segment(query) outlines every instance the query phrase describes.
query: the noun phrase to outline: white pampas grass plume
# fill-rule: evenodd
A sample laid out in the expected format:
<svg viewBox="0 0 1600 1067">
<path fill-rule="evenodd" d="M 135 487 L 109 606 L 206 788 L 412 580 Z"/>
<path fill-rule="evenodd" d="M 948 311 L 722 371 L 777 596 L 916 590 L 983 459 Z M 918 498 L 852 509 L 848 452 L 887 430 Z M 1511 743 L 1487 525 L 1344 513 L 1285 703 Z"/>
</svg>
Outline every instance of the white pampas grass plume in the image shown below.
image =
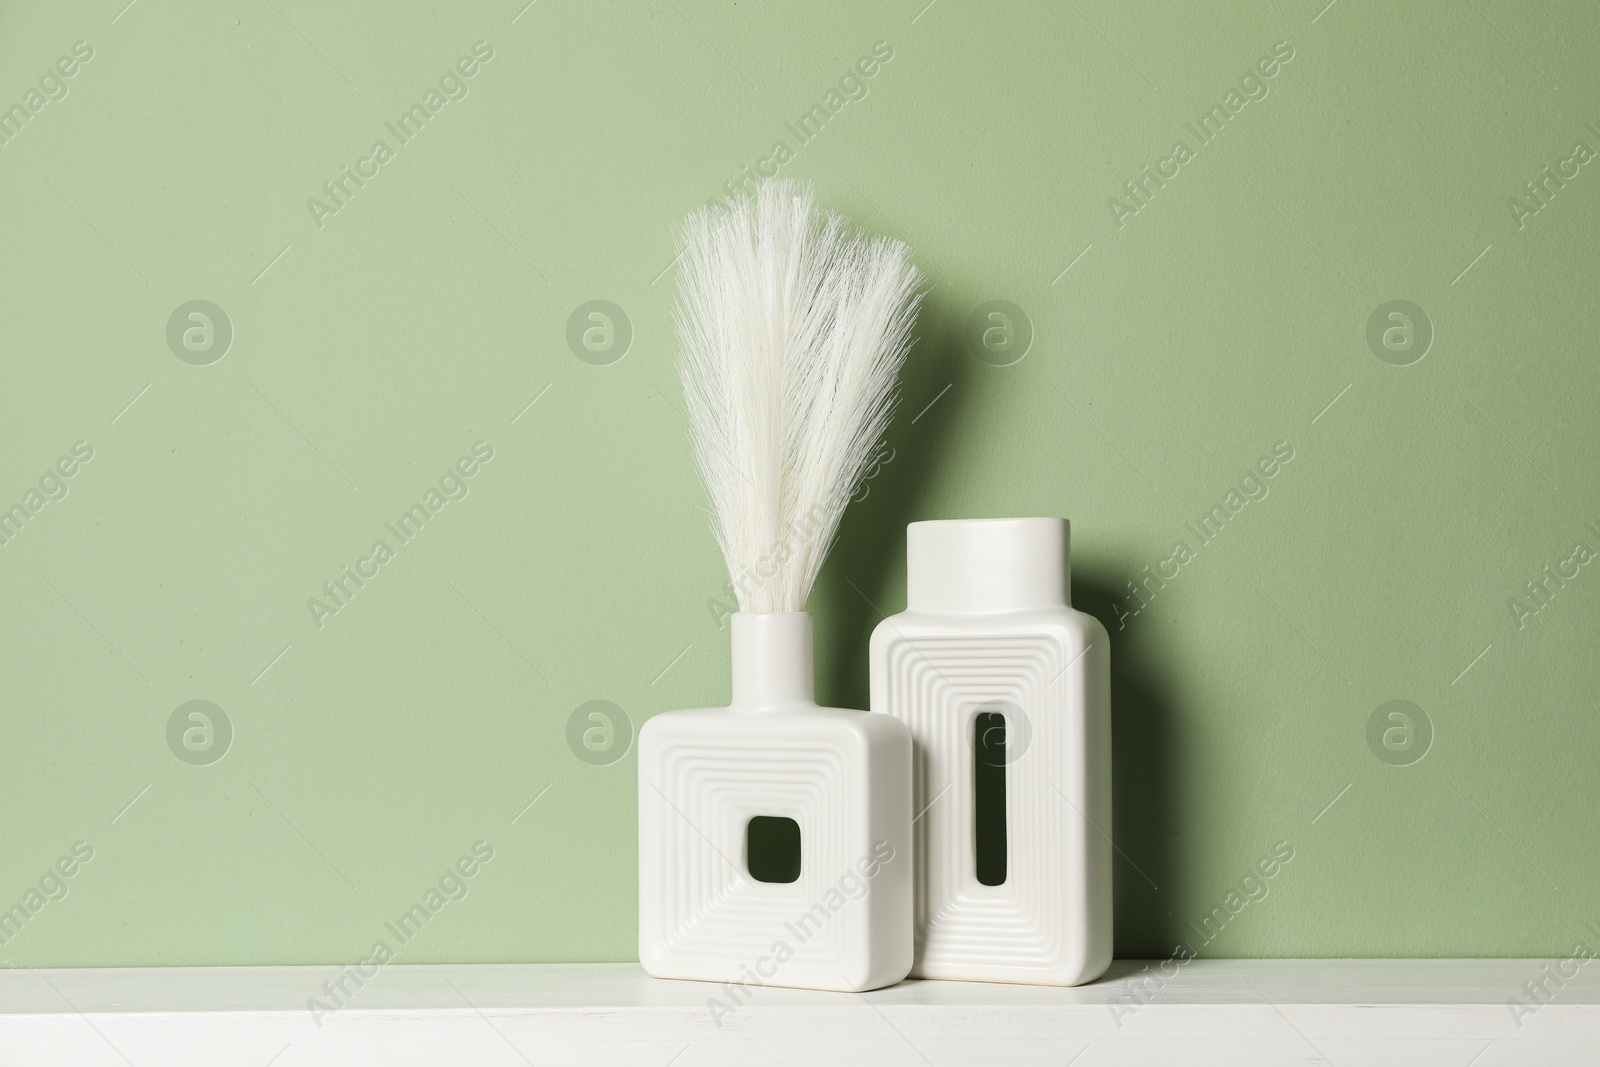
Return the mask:
<svg viewBox="0 0 1600 1067">
<path fill-rule="evenodd" d="M 715 531 L 742 612 L 801 612 L 836 533 L 841 514 L 892 416 L 896 379 L 910 345 L 910 331 L 921 296 L 915 292 L 920 279 L 903 242 L 855 233 L 837 214 L 818 212 L 810 190 L 787 181 L 762 182 L 754 197 L 700 210 L 685 221 L 680 237 L 681 284 L 676 316 L 681 348 L 679 363 L 696 460 L 713 505 Z"/>
</svg>

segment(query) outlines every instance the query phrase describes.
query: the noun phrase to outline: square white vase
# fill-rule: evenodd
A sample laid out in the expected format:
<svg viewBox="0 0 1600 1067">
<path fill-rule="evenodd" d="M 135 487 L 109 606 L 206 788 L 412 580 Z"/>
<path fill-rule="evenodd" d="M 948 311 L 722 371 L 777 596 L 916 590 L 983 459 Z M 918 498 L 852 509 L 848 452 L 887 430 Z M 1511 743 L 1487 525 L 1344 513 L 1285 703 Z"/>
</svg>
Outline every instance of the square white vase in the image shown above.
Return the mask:
<svg viewBox="0 0 1600 1067">
<path fill-rule="evenodd" d="M 1072 985 L 1091 981 L 1105 971 L 1112 954 L 1109 639 L 1099 620 L 1069 607 L 1069 524 L 1060 518 L 919 521 L 908 526 L 908 609 L 879 623 L 870 641 L 871 707 L 908 724 L 915 739 L 916 957 L 911 974 L 925 978 Z"/>
<path fill-rule="evenodd" d="M 666 712 L 647 721 L 639 736 L 640 961 L 651 976 L 735 984 L 748 992 L 764 984 L 854 992 L 903 980 L 912 962 L 911 737 L 904 724 L 890 717 L 817 706 L 813 699 L 811 615 L 805 613 L 733 614 L 733 687 L 730 707 Z M 758 827 L 779 827 L 778 839 L 799 845 L 752 866 L 753 819 Z M 797 851 L 798 864 L 783 861 L 785 852 Z"/>
</svg>

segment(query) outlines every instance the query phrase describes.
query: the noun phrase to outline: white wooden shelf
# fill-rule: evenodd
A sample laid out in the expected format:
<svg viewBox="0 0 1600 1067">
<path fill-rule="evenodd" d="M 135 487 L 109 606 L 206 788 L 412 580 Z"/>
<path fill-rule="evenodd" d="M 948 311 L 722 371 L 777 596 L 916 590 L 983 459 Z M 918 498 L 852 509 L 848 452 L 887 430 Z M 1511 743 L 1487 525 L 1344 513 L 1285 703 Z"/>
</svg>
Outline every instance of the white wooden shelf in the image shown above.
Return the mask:
<svg viewBox="0 0 1600 1067">
<path fill-rule="evenodd" d="M 314 1022 L 307 999 L 331 1000 L 321 987 L 341 973 L 334 967 L 35 970 L 0 971 L 0 1065 L 237 1065 L 285 1067 L 362 1064 L 574 1064 L 694 1067 L 716 1064 L 870 1064 L 874 1067 L 1004 1063 L 1083 1067 L 1137 1064 L 1299 1065 L 1304 1064 L 1490 1067 L 1600 1063 L 1600 963 L 1564 966 L 1577 976 L 1562 978 L 1551 960 L 1197 960 L 1163 983 L 1155 964 L 1119 961 L 1099 983 L 1074 989 L 945 982 L 911 982 L 860 996 L 764 987 L 717 1026 L 706 1005 L 720 988 L 703 983 L 654 981 L 633 964 L 404 966 L 381 968 L 337 1011 Z M 1508 1001 L 1530 1002 L 1524 983 L 1544 981 L 1550 1001 L 1515 1018 Z"/>
</svg>

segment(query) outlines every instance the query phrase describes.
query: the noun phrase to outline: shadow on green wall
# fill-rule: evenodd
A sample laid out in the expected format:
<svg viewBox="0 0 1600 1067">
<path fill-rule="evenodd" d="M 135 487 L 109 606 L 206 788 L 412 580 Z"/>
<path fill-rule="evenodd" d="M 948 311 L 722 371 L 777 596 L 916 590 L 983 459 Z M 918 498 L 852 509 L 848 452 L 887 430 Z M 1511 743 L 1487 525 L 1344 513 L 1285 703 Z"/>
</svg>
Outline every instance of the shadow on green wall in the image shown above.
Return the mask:
<svg viewBox="0 0 1600 1067">
<path fill-rule="evenodd" d="M 1193 942 L 1182 920 L 1172 914 L 1182 873 L 1175 826 L 1182 824 L 1177 811 L 1181 762 L 1177 734 L 1179 712 L 1165 667 L 1152 656 L 1138 626 L 1119 630 L 1115 606 L 1120 578 L 1107 570 L 1073 562 L 1072 606 L 1098 618 L 1110 634 L 1113 737 L 1113 837 L 1115 956 L 1128 959 L 1168 958 L 1179 941 Z"/>
<path fill-rule="evenodd" d="M 817 614 L 817 689 L 820 704 L 864 709 L 869 705 L 868 652 L 871 631 L 883 617 L 904 610 L 905 528 L 910 521 L 935 517 L 926 501 L 937 477 L 960 463 L 952 451 L 958 423 L 973 391 L 974 360 L 963 351 L 959 313 L 938 288 L 926 298 L 918 320 L 918 339 L 903 368 L 899 409 L 885 440 L 877 473 L 872 472 L 843 516 L 837 541 L 815 587 L 811 609 Z"/>
<path fill-rule="evenodd" d="M 914 520 L 939 517 L 928 503 L 937 478 L 960 461 L 953 451 L 961 420 L 976 387 L 975 374 L 982 369 L 964 349 L 961 309 L 936 289 L 926 302 L 919 321 L 920 337 L 903 371 L 901 409 L 885 441 L 894 453 L 866 483 L 866 495 L 850 505 L 810 606 L 817 616 L 817 686 L 819 703 L 832 706 L 866 708 L 869 700 L 868 644 L 872 630 L 883 617 L 904 608 L 905 525 Z M 1073 606 L 1097 617 L 1111 634 L 1113 736 L 1115 952 L 1120 957 L 1165 958 L 1185 935 L 1182 920 L 1171 915 L 1176 880 L 1181 877 L 1176 835 L 1180 764 L 1176 740 L 1177 710 L 1163 665 L 1153 660 L 1136 627 L 1119 631 L 1114 604 L 1121 578 L 1109 570 L 1074 563 Z"/>
</svg>

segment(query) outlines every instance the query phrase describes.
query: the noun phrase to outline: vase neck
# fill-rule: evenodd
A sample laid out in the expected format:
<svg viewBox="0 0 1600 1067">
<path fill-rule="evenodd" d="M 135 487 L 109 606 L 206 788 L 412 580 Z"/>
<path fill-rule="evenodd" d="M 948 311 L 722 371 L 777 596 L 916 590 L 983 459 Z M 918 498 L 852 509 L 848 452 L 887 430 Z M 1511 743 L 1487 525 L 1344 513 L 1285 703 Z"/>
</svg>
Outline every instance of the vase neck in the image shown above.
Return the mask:
<svg viewBox="0 0 1600 1067">
<path fill-rule="evenodd" d="M 769 613 L 740 613 L 732 614 L 732 710 L 764 710 L 800 704 L 815 704 L 812 615 L 805 612 Z"/>
<path fill-rule="evenodd" d="M 1010 518 L 1002 519 L 938 520 L 915 522 L 908 525 L 908 610 L 959 613 L 984 613 L 1056 608 L 1068 604 L 1070 538 L 1068 521 L 1061 518 Z"/>
</svg>

